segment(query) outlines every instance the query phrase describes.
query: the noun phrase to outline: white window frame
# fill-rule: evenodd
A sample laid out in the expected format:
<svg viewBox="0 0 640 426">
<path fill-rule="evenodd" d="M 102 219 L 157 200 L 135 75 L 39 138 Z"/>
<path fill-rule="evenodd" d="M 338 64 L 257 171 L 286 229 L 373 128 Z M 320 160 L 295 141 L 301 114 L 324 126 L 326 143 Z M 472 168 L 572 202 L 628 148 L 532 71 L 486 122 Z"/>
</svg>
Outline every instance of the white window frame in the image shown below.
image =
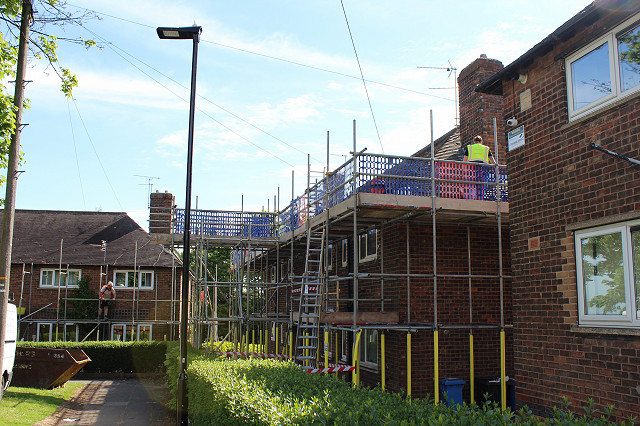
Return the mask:
<svg viewBox="0 0 640 426">
<path fill-rule="evenodd" d="M 362 234 L 359 234 L 358 237 L 359 251 L 358 249 L 359 257 L 359 263 L 367 262 L 373 260 L 377 258 L 377 241 L 378 229 L 372 229 Z M 368 253 L 369 239 L 373 237 L 375 241 L 373 253 Z M 362 246 L 362 240 L 365 240 L 364 246 L 366 253 L 363 253 Z"/>
<path fill-rule="evenodd" d="M 68 285 L 68 279 L 71 274 L 77 273 L 77 281 L 79 282 L 82 277 L 82 269 L 64 269 L 60 270 L 59 268 L 42 268 L 40 271 L 40 277 L 39 288 L 58 288 L 58 279 L 61 271 L 64 278 L 65 276 L 64 284 L 59 287 L 77 288 L 79 284 L 75 284 Z M 52 284 L 44 284 L 44 280 L 43 280 L 45 273 L 52 273 Z"/>
<path fill-rule="evenodd" d="M 377 369 L 379 359 L 378 352 L 380 348 L 380 343 L 379 334 L 377 330 L 371 329 L 361 329 L 362 333 L 360 337 L 359 350 L 360 352 L 359 356 L 360 362 L 361 367 L 373 369 Z M 375 346 L 375 361 L 367 358 L 367 346 L 369 343 L 370 336 L 374 339 L 372 344 Z"/>
<path fill-rule="evenodd" d="M 631 229 L 640 225 L 640 220 L 626 222 L 586 229 L 575 232 L 576 270 L 577 278 L 578 306 L 579 326 L 640 328 L 640 307 L 636 303 L 636 292 L 634 280 L 633 259 L 633 251 L 631 233 Z M 582 239 L 606 235 L 619 232 L 621 237 L 623 256 L 623 268 L 625 292 L 625 307 L 626 313 L 622 315 L 586 314 L 584 310 L 585 299 L 583 279 L 583 266 Z"/>
<path fill-rule="evenodd" d="M 149 341 L 153 341 L 153 325 L 149 323 L 142 323 L 133 325 L 125 323 L 114 323 L 111 327 L 111 337 L 113 341 L 114 331 L 117 327 L 122 327 L 123 331 L 123 338 L 122 342 L 127 342 L 131 341 L 131 327 L 134 327 L 135 333 L 135 341 L 140 341 L 140 327 L 149 327 Z"/>
<path fill-rule="evenodd" d="M 37 328 L 36 341 L 40 342 L 44 340 L 41 340 L 41 335 L 40 330 L 41 326 L 48 326 L 49 328 L 49 339 L 45 341 L 49 342 L 53 341 L 53 332 L 54 330 L 53 326 L 54 324 L 50 322 L 39 322 L 35 324 L 37 324 Z"/>
<path fill-rule="evenodd" d="M 349 250 L 348 249 L 348 239 L 343 239 L 341 242 L 341 266 L 343 267 L 347 267 L 348 265 Z"/>
<path fill-rule="evenodd" d="M 632 30 L 636 28 L 640 23 L 640 14 L 638 14 L 619 25 L 605 35 L 590 43 L 569 56 L 565 60 L 565 66 L 568 102 L 568 112 L 570 121 L 581 117 L 596 110 L 601 109 L 620 99 L 625 98 L 640 91 L 640 85 L 639 85 L 623 92 L 621 86 L 619 55 L 617 34 L 627 29 Z M 574 109 L 573 88 L 573 82 L 571 73 L 572 69 L 571 65 L 575 62 L 602 46 L 604 43 L 608 43 L 609 70 L 611 83 L 611 94 L 603 97 L 581 108 Z"/>
<path fill-rule="evenodd" d="M 155 285 L 155 276 L 154 271 L 148 270 L 139 270 L 135 288 L 141 290 L 153 290 Z M 115 289 L 121 289 L 125 290 L 134 288 L 134 286 L 124 285 L 119 285 L 116 278 L 118 274 L 125 274 L 125 283 L 128 283 L 130 274 L 134 274 L 137 273 L 133 270 L 123 270 L 115 270 L 113 274 L 113 281 Z M 143 274 L 151 274 L 151 286 L 141 286 L 142 279 L 141 279 Z"/>
<path fill-rule="evenodd" d="M 347 356 L 349 349 L 349 344 L 348 346 L 349 341 L 348 337 L 351 332 L 345 330 L 341 330 L 340 333 L 340 361 L 343 362 L 348 362 Z"/>
<path fill-rule="evenodd" d="M 327 264 L 327 269 L 332 271 L 333 265 L 334 249 L 333 251 L 334 245 L 332 244 L 328 244 L 327 247 L 326 256 L 325 256 Z"/>
</svg>

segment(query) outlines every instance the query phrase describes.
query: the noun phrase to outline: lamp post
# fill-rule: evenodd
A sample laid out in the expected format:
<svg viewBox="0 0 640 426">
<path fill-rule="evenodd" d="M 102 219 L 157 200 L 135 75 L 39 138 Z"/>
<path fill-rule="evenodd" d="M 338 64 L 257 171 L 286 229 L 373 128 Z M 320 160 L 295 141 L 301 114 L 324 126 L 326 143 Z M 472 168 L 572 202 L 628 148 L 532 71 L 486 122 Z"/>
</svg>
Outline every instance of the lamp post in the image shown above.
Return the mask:
<svg viewBox="0 0 640 426">
<path fill-rule="evenodd" d="M 186 373 L 187 355 L 187 331 L 190 251 L 190 228 L 192 167 L 194 123 L 196 84 L 197 56 L 198 45 L 202 27 L 198 26 L 190 27 L 157 27 L 157 33 L 160 39 L 192 39 L 193 43 L 189 122 L 188 135 L 186 190 L 183 242 L 183 258 L 181 292 L 181 308 L 179 337 L 180 341 L 180 365 L 177 386 L 177 416 L 178 424 L 188 425 L 188 410 L 186 389 L 187 381 Z"/>
</svg>

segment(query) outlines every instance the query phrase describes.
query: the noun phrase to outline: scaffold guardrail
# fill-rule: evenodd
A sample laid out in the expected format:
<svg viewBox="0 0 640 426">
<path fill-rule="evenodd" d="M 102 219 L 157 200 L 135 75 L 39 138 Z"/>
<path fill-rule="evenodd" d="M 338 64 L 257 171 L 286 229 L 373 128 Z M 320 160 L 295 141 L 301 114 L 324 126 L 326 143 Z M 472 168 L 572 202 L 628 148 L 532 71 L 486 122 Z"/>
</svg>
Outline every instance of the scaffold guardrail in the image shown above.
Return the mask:
<svg viewBox="0 0 640 426">
<path fill-rule="evenodd" d="M 192 235 L 255 238 L 276 238 L 304 225 L 307 220 L 348 199 L 355 193 L 371 193 L 431 197 L 433 189 L 436 197 L 475 200 L 495 201 L 499 193 L 500 201 L 508 201 L 507 175 L 506 166 L 498 166 L 498 178 L 496 182 L 496 166 L 452 161 L 433 160 L 434 173 L 432 173 L 432 159 L 413 157 L 403 157 L 362 153 L 349 160 L 289 203 L 287 207 L 277 213 L 198 210 L 191 211 Z M 184 233 L 184 209 L 174 209 L 173 232 L 179 234 Z"/>
</svg>

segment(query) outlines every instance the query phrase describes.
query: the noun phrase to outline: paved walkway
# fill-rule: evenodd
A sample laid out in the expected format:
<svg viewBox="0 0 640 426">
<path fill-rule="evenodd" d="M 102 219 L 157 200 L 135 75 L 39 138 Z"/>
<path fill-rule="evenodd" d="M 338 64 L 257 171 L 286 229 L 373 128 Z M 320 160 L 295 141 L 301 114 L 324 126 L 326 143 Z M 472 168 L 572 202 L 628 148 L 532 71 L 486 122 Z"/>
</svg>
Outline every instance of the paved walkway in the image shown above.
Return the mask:
<svg viewBox="0 0 640 426">
<path fill-rule="evenodd" d="M 138 379 L 104 380 L 80 381 L 88 384 L 53 414 L 43 421 L 35 424 L 39 426 L 64 425 L 171 425 L 176 423 L 175 415 L 168 410 L 164 405 L 169 399 L 169 392 L 162 378 L 144 378 Z"/>
</svg>

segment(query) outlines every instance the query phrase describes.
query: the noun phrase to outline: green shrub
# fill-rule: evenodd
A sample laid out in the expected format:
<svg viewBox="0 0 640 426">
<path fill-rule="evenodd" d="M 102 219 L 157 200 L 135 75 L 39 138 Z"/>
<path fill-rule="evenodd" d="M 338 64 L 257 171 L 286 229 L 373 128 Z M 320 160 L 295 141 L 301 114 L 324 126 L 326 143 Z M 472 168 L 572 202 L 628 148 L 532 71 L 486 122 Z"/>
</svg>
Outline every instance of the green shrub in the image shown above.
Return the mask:
<svg viewBox="0 0 640 426">
<path fill-rule="evenodd" d="M 189 408 L 189 417 L 194 425 L 281 425 L 285 424 L 306 425 L 342 424 L 359 425 L 504 425 L 511 424 L 534 425 L 612 425 L 610 408 L 600 416 L 585 406 L 586 415 L 580 416 L 570 413 L 567 402 L 549 419 L 540 419 L 524 409 L 512 414 L 509 410 L 502 412 L 495 403 L 449 407 L 443 404 L 434 405 L 429 398 L 408 400 L 401 395 L 382 391 L 378 389 L 353 388 L 351 384 L 331 376 L 305 373 L 291 362 L 251 358 L 244 360 L 235 360 L 190 349 L 187 368 Z M 178 357 L 179 349 L 177 345 L 167 351 L 167 372 L 170 382 L 175 382 L 178 375 Z"/>
<path fill-rule="evenodd" d="M 167 342 L 159 341 L 129 342 L 104 341 L 78 342 L 61 342 L 18 342 L 18 346 L 27 347 L 41 347 L 59 349 L 82 349 L 91 360 L 80 372 L 84 373 L 164 373 L 164 362 L 166 358 Z"/>
</svg>

